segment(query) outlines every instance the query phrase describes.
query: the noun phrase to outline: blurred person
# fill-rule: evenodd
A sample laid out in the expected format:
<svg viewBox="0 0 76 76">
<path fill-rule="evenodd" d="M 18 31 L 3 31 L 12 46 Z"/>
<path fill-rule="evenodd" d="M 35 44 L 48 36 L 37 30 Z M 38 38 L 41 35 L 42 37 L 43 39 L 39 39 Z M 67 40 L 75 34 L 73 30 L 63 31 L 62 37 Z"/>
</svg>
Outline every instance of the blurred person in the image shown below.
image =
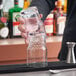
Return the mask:
<svg viewBox="0 0 76 76">
<path fill-rule="evenodd" d="M 62 42 L 62 44 L 59 54 L 58 58 L 60 61 L 65 60 L 66 60 L 68 50 L 66 42 L 70 42 L 68 41 L 72 42 L 76 42 L 76 9 L 75 11 L 76 5 L 76 0 L 68 0 L 68 2 L 67 6 L 68 4 L 67 9 L 67 14 L 66 25 L 64 31 Z M 56 0 L 32 0 L 30 7 L 32 6 L 36 6 L 37 7 L 40 14 L 43 14 L 41 15 L 43 22 L 45 20 L 47 16 L 50 12 L 52 10 L 55 8 L 55 1 L 58 1 Z M 25 35 L 26 31 L 23 25 L 24 21 L 23 19 L 20 19 L 21 25 L 20 23 L 19 29 L 21 32 L 22 36 L 26 38 L 26 33 Z M 75 49 L 76 50 L 76 46 Z M 75 52 L 76 55 L 76 51 Z"/>
</svg>

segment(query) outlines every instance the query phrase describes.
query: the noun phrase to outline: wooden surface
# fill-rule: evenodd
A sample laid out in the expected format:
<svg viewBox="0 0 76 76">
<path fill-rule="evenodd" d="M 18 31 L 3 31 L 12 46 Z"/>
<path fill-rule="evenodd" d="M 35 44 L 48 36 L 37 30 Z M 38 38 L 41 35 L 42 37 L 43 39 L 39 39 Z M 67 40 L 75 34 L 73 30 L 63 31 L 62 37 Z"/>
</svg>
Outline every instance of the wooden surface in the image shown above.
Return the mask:
<svg viewBox="0 0 76 76">
<path fill-rule="evenodd" d="M 0 46 L 3 45 L 1 46 L 6 45 L 14 45 L 21 44 L 25 44 L 25 39 L 23 38 L 14 38 L 10 39 L 1 39 L 0 42 Z M 54 42 L 61 42 L 62 40 L 62 36 L 50 36 L 52 37 L 47 37 L 46 40 L 47 43 Z"/>
<path fill-rule="evenodd" d="M 23 38 L 17 38 L 13 39 L 10 39 L 0 40 L 0 64 L 4 64 L 5 62 L 10 63 L 25 63 L 26 61 L 26 48 L 27 48 Z M 62 37 L 51 37 L 47 38 L 46 42 L 47 40 L 46 46 L 47 44 L 47 53 L 48 61 L 55 60 L 56 60 L 61 47 L 61 45 Z"/>
</svg>

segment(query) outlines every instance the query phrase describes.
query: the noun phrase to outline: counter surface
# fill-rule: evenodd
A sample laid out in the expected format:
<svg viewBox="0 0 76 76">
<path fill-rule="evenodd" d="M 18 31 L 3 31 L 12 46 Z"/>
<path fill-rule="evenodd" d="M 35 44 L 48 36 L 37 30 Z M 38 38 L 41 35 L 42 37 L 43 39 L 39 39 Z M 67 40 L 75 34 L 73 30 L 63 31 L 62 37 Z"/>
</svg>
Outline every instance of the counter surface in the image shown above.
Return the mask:
<svg viewBox="0 0 76 76">
<path fill-rule="evenodd" d="M 37 72 L 30 72 L 24 73 L 26 72 L 22 73 L 14 73 L 4 74 L 0 74 L 0 76 L 76 76 L 76 71 L 61 72 L 56 74 L 52 74 L 51 72 L 47 71 L 39 71 Z"/>
<path fill-rule="evenodd" d="M 21 44 L 25 44 L 24 38 L 14 38 L 10 39 L 1 39 L 0 41 L 0 45 L 8 45 Z M 52 37 L 47 37 L 46 40 L 47 43 L 52 42 L 61 42 L 62 40 L 62 36 L 50 36 Z"/>
</svg>

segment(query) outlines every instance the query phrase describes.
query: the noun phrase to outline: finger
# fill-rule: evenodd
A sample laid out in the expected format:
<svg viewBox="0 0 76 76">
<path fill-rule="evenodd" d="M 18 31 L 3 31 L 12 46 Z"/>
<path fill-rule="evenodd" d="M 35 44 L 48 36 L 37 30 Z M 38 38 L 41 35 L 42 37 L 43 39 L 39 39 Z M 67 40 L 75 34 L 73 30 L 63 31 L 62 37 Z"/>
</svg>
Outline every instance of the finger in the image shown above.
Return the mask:
<svg viewBox="0 0 76 76">
<path fill-rule="evenodd" d="M 24 39 L 25 37 L 25 43 L 27 43 L 28 45 L 29 41 L 28 38 L 26 37 L 28 37 L 27 34 L 28 33 L 21 33 L 21 35 Z"/>
<path fill-rule="evenodd" d="M 20 24 L 24 24 L 25 22 L 25 20 L 21 17 L 19 17 L 18 20 L 20 23 Z"/>
<path fill-rule="evenodd" d="M 21 36 L 26 39 L 27 39 L 27 33 L 25 33 L 21 32 Z"/>
<path fill-rule="evenodd" d="M 21 23 L 18 27 L 19 30 L 24 33 L 26 32 L 25 29 L 24 25 L 21 25 Z"/>
</svg>

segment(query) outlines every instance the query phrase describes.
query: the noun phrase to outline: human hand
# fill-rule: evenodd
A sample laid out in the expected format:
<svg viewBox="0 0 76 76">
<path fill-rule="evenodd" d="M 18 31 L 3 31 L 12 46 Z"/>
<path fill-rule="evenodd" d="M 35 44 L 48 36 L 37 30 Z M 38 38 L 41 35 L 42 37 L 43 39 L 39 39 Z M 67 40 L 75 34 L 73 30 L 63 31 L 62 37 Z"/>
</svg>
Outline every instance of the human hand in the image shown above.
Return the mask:
<svg viewBox="0 0 76 76">
<path fill-rule="evenodd" d="M 27 37 L 25 28 L 24 24 L 25 22 L 23 18 L 21 17 L 19 17 L 18 20 L 20 22 L 20 26 L 19 24 L 18 28 L 21 33 L 21 36 L 26 39 Z"/>
<path fill-rule="evenodd" d="M 18 29 L 20 30 L 21 34 L 22 37 L 26 39 L 27 39 L 27 35 L 25 27 L 24 23 L 25 25 L 25 20 L 21 17 L 19 17 L 18 20 L 20 22 L 20 26 L 19 24 Z M 44 17 L 42 16 L 44 15 L 40 14 L 40 18 Z"/>
</svg>

